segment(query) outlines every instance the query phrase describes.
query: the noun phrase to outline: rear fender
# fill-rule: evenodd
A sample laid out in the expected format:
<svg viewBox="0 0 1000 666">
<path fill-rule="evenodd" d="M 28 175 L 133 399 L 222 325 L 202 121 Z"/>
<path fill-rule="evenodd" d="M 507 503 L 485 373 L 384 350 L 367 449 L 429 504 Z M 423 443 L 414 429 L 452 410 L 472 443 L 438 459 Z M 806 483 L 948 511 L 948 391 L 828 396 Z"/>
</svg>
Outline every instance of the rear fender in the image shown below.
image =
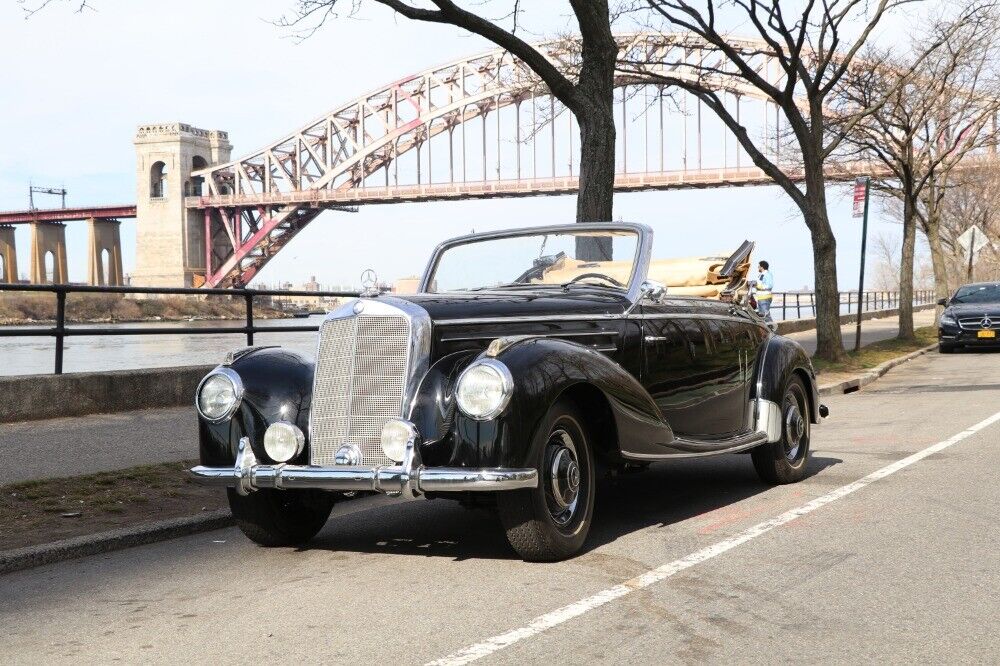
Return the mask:
<svg viewBox="0 0 1000 666">
<path fill-rule="evenodd" d="M 779 335 L 771 335 L 758 355 L 755 371 L 756 380 L 752 386 L 752 396 L 754 403 L 758 429 L 769 433 L 771 440 L 777 441 L 773 436 L 776 432 L 780 433 L 780 408 L 784 390 L 791 378 L 797 375 L 806 385 L 808 402 L 809 420 L 815 424 L 820 422 L 818 389 L 814 370 L 808 355 L 797 342 Z M 779 425 L 775 425 L 775 419 L 779 419 Z"/>
</svg>

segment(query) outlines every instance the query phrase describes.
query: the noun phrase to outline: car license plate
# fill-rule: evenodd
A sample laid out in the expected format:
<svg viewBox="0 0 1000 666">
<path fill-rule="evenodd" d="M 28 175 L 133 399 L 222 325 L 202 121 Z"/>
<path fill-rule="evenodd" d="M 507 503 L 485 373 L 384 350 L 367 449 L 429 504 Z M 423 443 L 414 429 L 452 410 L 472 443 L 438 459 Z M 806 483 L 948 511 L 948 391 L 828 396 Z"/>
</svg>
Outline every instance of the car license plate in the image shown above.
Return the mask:
<svg viewBox="0 0 1000 666">
<path fill-rule="evenodd" d="M 996 331 L 992 330 L 981 330 L 977 332 L 977 338 L 996 338 Z"/>
</svg>

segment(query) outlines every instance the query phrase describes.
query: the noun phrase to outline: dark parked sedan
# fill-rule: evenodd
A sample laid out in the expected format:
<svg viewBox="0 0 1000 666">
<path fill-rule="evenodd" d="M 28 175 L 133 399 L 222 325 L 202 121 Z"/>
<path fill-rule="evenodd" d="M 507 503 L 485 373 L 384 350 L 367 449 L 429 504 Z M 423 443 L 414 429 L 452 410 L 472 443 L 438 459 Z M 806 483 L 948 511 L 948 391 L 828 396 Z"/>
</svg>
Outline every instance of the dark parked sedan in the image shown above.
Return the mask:
<svg viewBox="0 0 1000 666">
<path fill-rule="evenodd" d="M 974 283 L 960 287 L 951 298 L 939 300 L 939 304 L 946 307 L 939 323 L 939 348 L 941 353 L 950 353 L 960 346 L 977 347 L 1000 346 L 998 335 L 1000 328 L 1000 283 Z"/>
</svg>

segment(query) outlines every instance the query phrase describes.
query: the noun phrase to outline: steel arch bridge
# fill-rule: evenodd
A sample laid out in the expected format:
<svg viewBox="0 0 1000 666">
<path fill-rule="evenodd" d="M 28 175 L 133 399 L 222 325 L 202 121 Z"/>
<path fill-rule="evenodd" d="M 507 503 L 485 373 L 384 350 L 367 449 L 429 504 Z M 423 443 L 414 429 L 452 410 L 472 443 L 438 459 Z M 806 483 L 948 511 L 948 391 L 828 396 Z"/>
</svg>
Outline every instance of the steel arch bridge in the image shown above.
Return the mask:
<svg viewBox="0 0 1000 666">
<path fill-rule="evenodd" d="M 207 286 L 245 286 L 278 251 L 323 211 L 361 204 L 560 194 L 576 191 L 579 158 L 573 144 L 579 133 L 573 117 L 552 95 L 536 74 L 506 51 L 495 50 L 426 70 L 396 81 L 353 100 L 276 141 L 237 160 L 193 173 L 204 180 L 202 195 L 186 198 L 186 207 L 204 211 Z M 618 150 L 615 186 L 619 191 L 770 184 L 770 179 L 752 163 L 726 128 L 687 93 L 671 92 L 638 76 L 622 74 L 616 77 Z M 705 61 L 709 53 L 698 39 L 688 34 L 637 33 L 617 36 L 620 58 L 630 62 L 681 63 L 670 68 L 673 75 L 696 76 L 682 64 Z M 770 159 L 782 161 L 778 111 L 760 92 L 734 76 L 718 75 L 718 88 L 746 127 L 763 135 Z M 539 43 L 536 48 L 570 76 L 578 65 L 579 42 L 565 39 Z M 758 72 L 772 82 L 780 82 L 781 70 L 763 42 L 736 39 L 731 43 L 752 55 Z M 841 170 L 832 177 L 850 178 L 849 170 Z"/>
</svg>

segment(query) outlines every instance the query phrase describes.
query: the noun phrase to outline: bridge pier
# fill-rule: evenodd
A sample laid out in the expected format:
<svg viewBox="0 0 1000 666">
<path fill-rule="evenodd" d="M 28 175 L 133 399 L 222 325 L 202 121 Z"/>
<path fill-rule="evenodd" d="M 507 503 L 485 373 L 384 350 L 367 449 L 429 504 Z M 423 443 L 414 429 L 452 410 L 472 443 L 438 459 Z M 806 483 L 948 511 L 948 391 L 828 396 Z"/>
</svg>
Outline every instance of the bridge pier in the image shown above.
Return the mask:
<svg viewBox="0 0 1000 666">
<path fill-rule="evenodd" d="M 46 254 L 53 254 L 53 273 L 51 283 L 58 284 L 64 284 L 68 282 L 68 276 L 65 233 L 65 224 L 56 222 L 39 222 L 31 225 L 31 237 L 32 241 L 31 250 L 32 261 L 31 270 L 31 282 L 35 284 L 42 284 L 49 283 L 46 268 Z"/>
<path fill-rule="evenodd" d="M 7 283 L 16 283 L 18 279 L 17 263 L 14 227 L 9 225 L 0 225 L 0 282 Z"/>
<path fill-rule="evenodd" d="M 91 218 L 88 222 L 89 230 L 89 242 L 88 283 L 97 286 L 120 286 L 124 285 L 120 236 L 120 222 L 115 220 Z M 104 255 L 107 251 L 107 265 L 105 266 Z"/>
</svg>

